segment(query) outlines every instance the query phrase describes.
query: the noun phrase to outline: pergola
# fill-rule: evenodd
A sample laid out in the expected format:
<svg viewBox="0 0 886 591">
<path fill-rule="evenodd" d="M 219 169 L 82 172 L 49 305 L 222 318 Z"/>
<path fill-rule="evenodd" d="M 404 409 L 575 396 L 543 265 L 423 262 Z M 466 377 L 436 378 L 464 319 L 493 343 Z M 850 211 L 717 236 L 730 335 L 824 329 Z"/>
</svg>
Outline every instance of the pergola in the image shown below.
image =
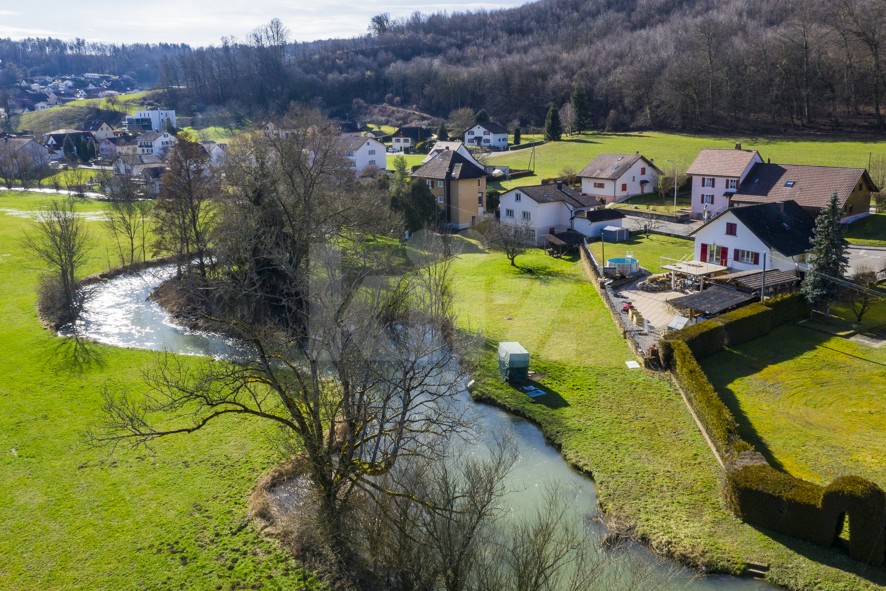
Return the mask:
<svg viewBox="0 0 886 591">
<path fill-rule="evenodd" d="M 678 276 L 690 278 L 693 287 L 697 286 L 700 291 L 703 288 L 702 283 L 705 278 L 714 276 L 726 271 L 728 267 L 711 263 L 707 263 L 698 261 L 678 261 L 672 264 L 662 266 L 661 268 L 671 272 L 671 285 L 672 289 L 677 289 L 676 280 Z"/>
<path fill-rule="evenodd" d="M 668 303 L 678 308 L 689 309 L 691 319 L 695 313 L 704 316 L 715 316 L 727 311 L 737 308 L 756 299 L 755 295 L 741 292 L 724 287 L 714 285 L 703 291 L 667 301 Z"/>
</svg>

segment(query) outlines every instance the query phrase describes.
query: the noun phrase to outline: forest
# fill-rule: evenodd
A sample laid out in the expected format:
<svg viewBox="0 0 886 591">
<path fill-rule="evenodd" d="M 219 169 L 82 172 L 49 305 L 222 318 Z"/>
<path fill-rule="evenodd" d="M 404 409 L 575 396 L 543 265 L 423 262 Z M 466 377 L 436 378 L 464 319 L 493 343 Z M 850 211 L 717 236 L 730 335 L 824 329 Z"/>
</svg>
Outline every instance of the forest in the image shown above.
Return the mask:
<svg viewBox="0 0 886 591">
<path fill-rule="evenodd" d="M 381 13 L 371 20 L 364 35 L 350 39 L 298 42 L 285 24 L 274 18 L 242 39 L 223 38 L 217 46 L 194 48 L 182 45 L 118 46 L 47 40 L 0 41 L 0 86 L 26 71 L 43 73 L 78 68 L 125 74 L 170 90 L 171 106 L 184 109 L 220 108 L 247 115 L 283 112 L 292 101 L 310 104 L 338 118 L 360 119 L 367 105 L 386 103 L 411 108 L 442 118 L 457 108 L 485 109 L 496 122 L 510 126 L 540 126 L 549 107 L 566 105 L 572 91 L 580 86 L 589 100 L 592 127 L 605 130 L 658 129 L 705 131 L 870 131 L 884 127 L 884 53 L 886 49 L 886 4 L 880 0 L 787 0 L 775 3 L 762 0 L 542 0 L 513 9 L 430 15 L 418 12 L 400 20 Z"/>
</svg>

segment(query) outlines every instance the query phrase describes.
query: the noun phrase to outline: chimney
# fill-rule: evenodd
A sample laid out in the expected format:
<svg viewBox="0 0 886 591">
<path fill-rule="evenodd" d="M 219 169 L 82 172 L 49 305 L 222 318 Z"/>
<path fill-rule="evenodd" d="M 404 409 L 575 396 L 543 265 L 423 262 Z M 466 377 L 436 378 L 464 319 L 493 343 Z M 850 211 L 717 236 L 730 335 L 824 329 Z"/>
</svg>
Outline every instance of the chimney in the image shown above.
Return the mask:
<svg viewBox="0 0 886 591">
<path fill-rule="evenodd" d="M 740 142 L 737 142 L 735 145 L 735 149 L 737 150 L 741 150 L 742 148 L 742 146 Z"/>
<path fill-rule="evenodd" d="M 563 182 L 562 180 L 558 180 L 556 184 L 558 190 L 561 191 L 563 190 Z"/>
</svg>

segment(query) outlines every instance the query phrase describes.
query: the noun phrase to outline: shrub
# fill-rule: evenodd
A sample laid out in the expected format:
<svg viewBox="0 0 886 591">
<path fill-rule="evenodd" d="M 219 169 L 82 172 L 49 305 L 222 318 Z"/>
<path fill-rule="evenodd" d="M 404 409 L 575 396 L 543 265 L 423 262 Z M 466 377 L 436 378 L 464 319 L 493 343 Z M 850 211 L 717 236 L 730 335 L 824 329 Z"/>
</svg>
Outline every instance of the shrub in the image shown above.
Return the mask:
<svg viewBox="0 0 886 591">
<path fill-rule="evenodd" d="M 700 359 L 713 354 L 719 351 L 723 348 L 725 339 L 725 332 L 721 324 L 714 320 L 707 320 L 702 322 L 692 325 L 670 334 L 665 337 L 668 340 L 679 340 L 685 342 L 689 347 L 695 357 Z"/>
<path fill-rule="evenodd" d="M 772 313 L 771 309 L 759 303 L 754 303 L 725 314 L 716 319 L 724 328 L 726 346 L 734 346 L 768 334 L 772 327 L 771 321 Z"/>
<path fill-rule="evenodd" d="M 670 343 L 675 378 L 705 427 L 715 446 L 722 456 L 730 456 L 734 446 L 746 449 L 748 444 L 736 446 L 739 441 L 738 426 L 733 416 L 713 387 L 686 343 L 678 340 Z"/>
<path fill-rule="evenodd" d="M 730 471 L 727 475 L 727 504 L 743 521 L 820 545 L 829 546 L 833 543 L 836 522 L 820 510 L 824 488 L 781 472 L 763 464 L 754 464 Z"/>
<path fill-rule="evenodd" d="M 882 565 L 886 556 L 886 541 L 882 535 L 886 526 L 886 494 L 882 489 L 872 482 L 856 476 L 843 476 L 836 479 L 826 487 L 821 504 L 827 519 L 836 523 L 835 537 L 839 535 L 845 514 L 849 516 L 850 541 L 849 548 L 850 555 L 855 559 L 877 565 Z"/>
<path fill-rule="evenodd" d="M 797 293 L 785 294 L 776 296 L 765 301 L 764 305 L 772 310 L 771 325 L 773 328 L 789 322 L 795 321 L 808 316 L 810 309 L 808 304 L 802 293 L 796 292 Z"/>
</svg>

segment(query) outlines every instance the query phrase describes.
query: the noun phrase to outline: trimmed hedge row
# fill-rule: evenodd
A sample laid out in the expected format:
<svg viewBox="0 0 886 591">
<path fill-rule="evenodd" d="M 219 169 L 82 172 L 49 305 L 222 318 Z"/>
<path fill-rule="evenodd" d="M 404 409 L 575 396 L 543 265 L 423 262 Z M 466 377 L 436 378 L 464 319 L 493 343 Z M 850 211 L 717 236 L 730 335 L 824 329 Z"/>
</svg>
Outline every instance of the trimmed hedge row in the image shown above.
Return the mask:
<svg viewBox="0 0 886 591">
<path fill-rule="evenodd" d="M 886 559 L 886 542 L 883 535 L 886 524 L 886 493 L 872 482 L 856 476 L 839 477 L 825 488 L 778 471 L 765 464 L 756 464 L 730 470 L 727 474 L 727 505 L 743 521 L 826 547 L 832 546 L 841 535 L 845 515 L 849 517 L 849 552 L 854 559 L 874 565 L 882 565 Z"/>
<path fill-rule="evenodd" d="M 724 328 L 724 346 L 733 346 L 764 336 L 772 330 L 772 310 L 764 304 L 754 303 L 722 315 L 714 320 Z"/>
<path fill-rule="evenodd" d="M 704 423 L 707 432 L 722 457 L 730 457 L 740 439 L 737 422 L 710 382 L 686 343 L 681 341 L 675 341 L 671 343 L 674 365 L 674 376 L 699 418 Z M 747 449 L 747 445 L 741 446 L 741 450 Z"/>
<path fill-rule="evenodd" d="M 808 317 L 810 312 L 810 307 L 804 296 L 801 292 L 780 295 L 767 299 L 764 305 L 772 310 L 771 325 L 774 328 L 793 321 Z"/>
</svg>

